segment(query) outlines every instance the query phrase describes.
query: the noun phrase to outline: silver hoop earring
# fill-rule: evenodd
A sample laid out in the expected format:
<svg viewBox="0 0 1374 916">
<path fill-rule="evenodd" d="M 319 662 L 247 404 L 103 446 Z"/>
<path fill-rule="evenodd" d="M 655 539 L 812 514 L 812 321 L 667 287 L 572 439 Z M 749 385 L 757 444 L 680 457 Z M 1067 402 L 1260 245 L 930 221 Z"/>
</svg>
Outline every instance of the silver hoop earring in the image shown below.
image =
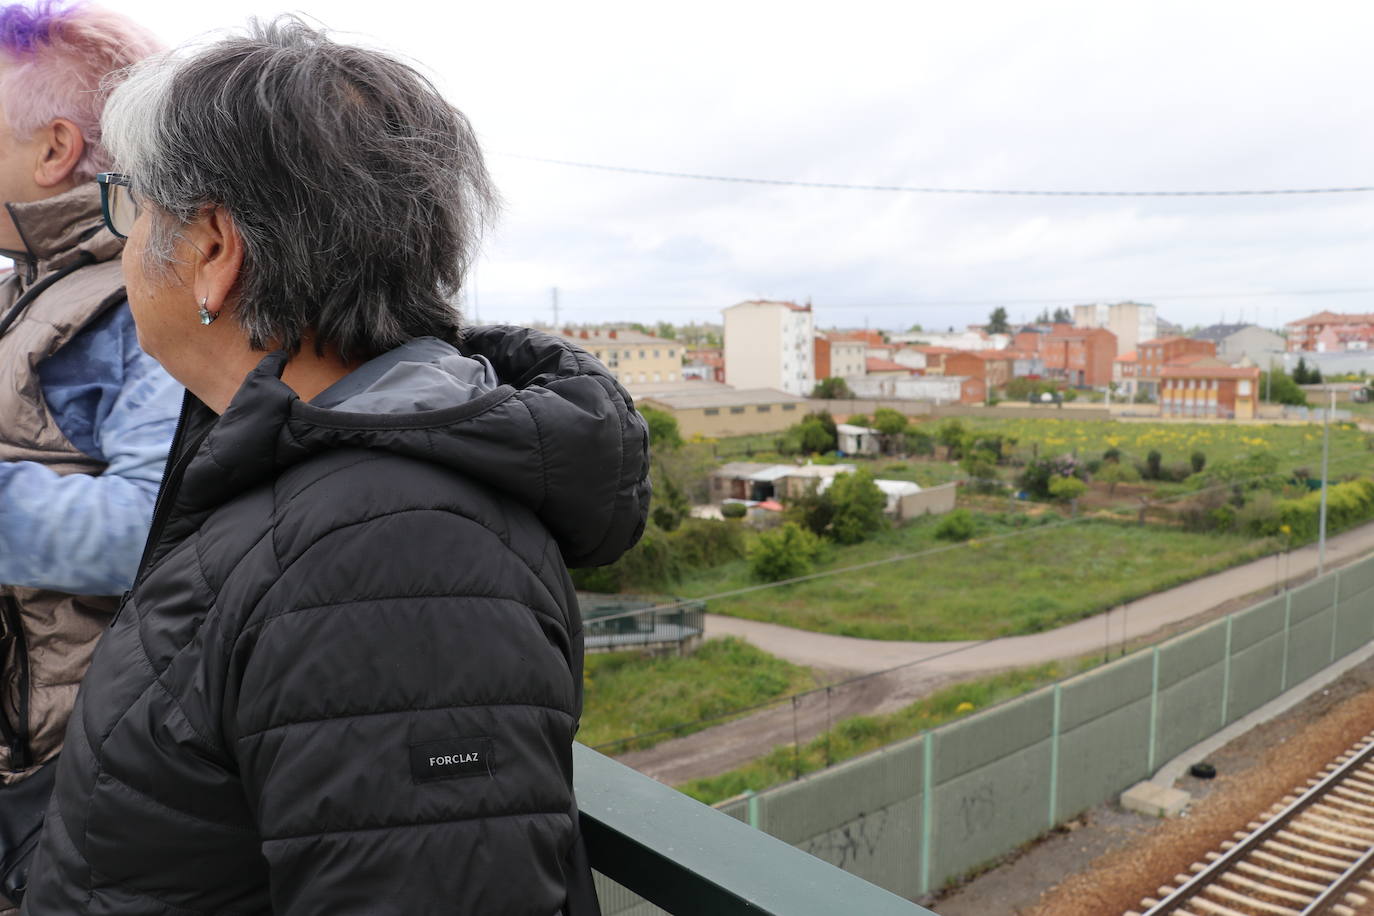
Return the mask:
<svg viewBox="0 0 1374 916">
<path fill-rule="evenodd" d="M 199 308 L 199 320 L 202 325 L 209 325 L 217 319 L 218 315 L 209 311 L 207 307 L 208 297 L 202 299 Z"/>
</svg>

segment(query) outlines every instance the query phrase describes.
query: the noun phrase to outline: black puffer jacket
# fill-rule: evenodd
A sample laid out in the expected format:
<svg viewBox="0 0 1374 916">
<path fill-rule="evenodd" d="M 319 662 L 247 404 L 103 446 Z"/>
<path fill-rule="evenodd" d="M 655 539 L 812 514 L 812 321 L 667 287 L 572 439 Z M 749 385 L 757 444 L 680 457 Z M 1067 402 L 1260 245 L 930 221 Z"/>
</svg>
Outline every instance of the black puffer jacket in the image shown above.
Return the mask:
<svg viewBox="0 0 1374 916">
<path fill-rule="evenodd" d="M 470 333 L 463 350 L 487 357 L 503 386 L 455 407 L 395 415 L 347 413 L 307 405 L 278 379 L 285 357 L 267 356 L 220 418 L 194 401 L 174 452 L 140 579 L 103 640 L 77 702 L 24 912 L 32 914 L 554 914 L 564 908 L 568 885 L 589 877 L 579 859 L 570 749 L 581 706 L 582 628 L 566 566 L 610 563 L 642 533 L 648 500 L 646 429 L 627 396 L 596 360 L 555 338 L 518 328 L 481 328 Z"/>
</svg>

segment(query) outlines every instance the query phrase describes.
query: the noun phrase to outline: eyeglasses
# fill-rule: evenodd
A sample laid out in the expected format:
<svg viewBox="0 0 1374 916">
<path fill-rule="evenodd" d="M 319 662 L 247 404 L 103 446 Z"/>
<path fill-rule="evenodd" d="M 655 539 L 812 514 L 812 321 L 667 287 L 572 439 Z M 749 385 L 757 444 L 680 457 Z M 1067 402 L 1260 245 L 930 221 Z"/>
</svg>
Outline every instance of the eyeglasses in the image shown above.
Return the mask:
<svg viewBox="0 0 1374 916">
<path fill-rule="evenodd" d="M 139 212 L 139 208 L 132 195 L 130 178 L 126 175 L 110 172 L 97 174 L 96 179 L 101 191 L 102 214 L 107 228 L 120 239 L 127 239 Z"/>
</svg>

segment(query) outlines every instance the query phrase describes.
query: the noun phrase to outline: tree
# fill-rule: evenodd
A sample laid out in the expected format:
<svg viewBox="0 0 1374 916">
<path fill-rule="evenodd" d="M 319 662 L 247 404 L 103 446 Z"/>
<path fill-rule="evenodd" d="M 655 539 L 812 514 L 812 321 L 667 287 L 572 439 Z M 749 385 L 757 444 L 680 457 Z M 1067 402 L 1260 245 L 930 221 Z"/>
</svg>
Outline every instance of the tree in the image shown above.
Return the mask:
<svg viewBox="0 0 1374 916">
<path fill-rule="evenodd" d="M 1281 370 L 1262 372 L 1259 384 L 1261 397 L 1267 402 L 1294 406 L 1308 406 L 1307 394 L 1298 386 L 1295 376 L 1291 377 Z"/>
<path fill-rule="evenodd" d="M 801 576 L 810 572 L 823 547 L 821 540 L 814 535 L 790 521 L 773 531 L 761 533 L 748 551 L 750 569 L 755 578 L 765 581 L 777 581 Z"/>
<path fill-rule="evenodd" d="M 1039 314 L 1036 319 L 1036 323 L 1043 324 L 1051 323 L 1051 316 L 1048 308 L 1044 308 Z"/>
<path fill-rule="evenodd" d="M 1108 484 L 1108 495 L 1114 497 L 1117 486 L 1121 483 L 1132 483 L 1139 482 L 1140 475 L 1137 469 L 1132 465 L 1118 462 L 1106 462 L 1096 476 L 1100 480 Z"/>
<path fill-rule="evenodd" d="M 941 423 L 936 432 L 936 441 L 947 448 L 949 461 L 961 458 L 963 446 L 967 433 L 965 427 L 959 420 L 950 418 Z"/>
<path fill-rule="evenodd" d="M 683 442 L 676 418 L 667 412 L 651 407 L 645 406 L 638 409 L 648 426 L 651 449 L 659 449 L 674 450 L 680 447 Z"/>
<path fill-rule="evenodd" d="M 846 421 L 847 424 L 866 428 L 870 426 L 871 420 L 869 416 L 862 414 L 856 414 L 849 417 Z"/>
<path fill-rule="evenodd" d="M 664 321 L 657 322 L 657 336 L 663 339 L 671 340 L 675 340 L 677 336 L 676 328 L 668 322 Z"/>
<path fill-rule="evenodd" d="M 670 475 L 664 472 L 661 466 L 656 466 L 653 482 L 653 506 L 651 514 L 654 524 L 665 531 L 675 531 L 690 513 L 690 503 L 683 492 Z"/>
<path fill-rule="evenodd" d="M 873 428 L 877 430 L 880 436 L 884 452 L 891 452 L 894 445 L 900 441 L 900 437 L 906 430 L 909 424 L 909 418 L 904 414 L 890 408 L 878 408 L 873 415 Z"/>
<path fill-rule="evenodd" d="M 1073 319 L 1072 314 L 1067 307 L 1061 307 L 1055 309 L 1053 316 L 1053 322 L 1058 323 L 1072 323 Z"/>
<path fill-rule="evenodd" d="M 1075 477 L 1058 477 L 1051 481 L 1049 487 L 1050 495 L 1059 502 L 1073 505 L 1076 514 L 1076 501 L 1086 491 L 1087 486 L 1082 480 Z"/>
<path fill-rule="evenodd" d="M 1300 357 L 1299 361 L 1293 372 L 1292 377 L 1295 384 L 1300 385 L 1316 384 L 1318 381 L 1313 379 L 1311 370 L 1309 370 L 1304 357 Z"/>
<path fill-rule="evenodd" d="M 1009 329 L 1007 312 L 1004 307 L 997 307 L 991 313 L 986 330 L 989 334 L 1004 334 L 1009 333 Z"/>
<path fill-rule="evenodd" d="M 784 512 L 785 521 L 797 524 L 818 537 L 827 535 L 835 513 L 835 506 L 829 490 L 821 493 L 814 481 L 803 495 L 789 499 Z"/>
<path fill-rule="evenodd" d="M 843 544 L 854 544 L 863 541 L 870 533 L 886 526 L 885 514 L 886 498 L 868 470 L 862 468 L 851 474 L 841 474 L 835 477 L 827 493 L 835 509 L 830 528 L 830 534 L 833 540 Z"/>
<path fill-rule="evenodd" d="M 779 445 L 779 450 L 786 454 L 814 454 L 832 451 L 836 446 L 836 437 L 832 420 L 829 426 L 816 414 L 807 416 L 786 430 Z"/>
<path fill-rule="evenodd" d="M 824 399 L 852 399 L 854 395 L 843 378 L 832 377 L 817 381 L 811 393 L 811 398 Z"/>
</svg>

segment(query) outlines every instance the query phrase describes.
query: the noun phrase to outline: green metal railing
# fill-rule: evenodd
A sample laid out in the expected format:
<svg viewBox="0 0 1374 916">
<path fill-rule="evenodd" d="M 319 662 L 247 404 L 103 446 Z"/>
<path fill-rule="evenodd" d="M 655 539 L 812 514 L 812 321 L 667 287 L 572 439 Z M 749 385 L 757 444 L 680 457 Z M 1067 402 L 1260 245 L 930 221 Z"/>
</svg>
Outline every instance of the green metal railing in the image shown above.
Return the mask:
<svg viewBox="0 0 1374 916">
<path fill-rule="evenodd" d="M 692 799 L 578 743 L 574 749 L 576 791 L 592 868 L 657 906 L 677 916 L 735 916 L 739 914 L 776 914 L 780 916 L 831 916 L 840 912 L 871 916 L 935 916 L 927 910 Z"/>
</svg>

